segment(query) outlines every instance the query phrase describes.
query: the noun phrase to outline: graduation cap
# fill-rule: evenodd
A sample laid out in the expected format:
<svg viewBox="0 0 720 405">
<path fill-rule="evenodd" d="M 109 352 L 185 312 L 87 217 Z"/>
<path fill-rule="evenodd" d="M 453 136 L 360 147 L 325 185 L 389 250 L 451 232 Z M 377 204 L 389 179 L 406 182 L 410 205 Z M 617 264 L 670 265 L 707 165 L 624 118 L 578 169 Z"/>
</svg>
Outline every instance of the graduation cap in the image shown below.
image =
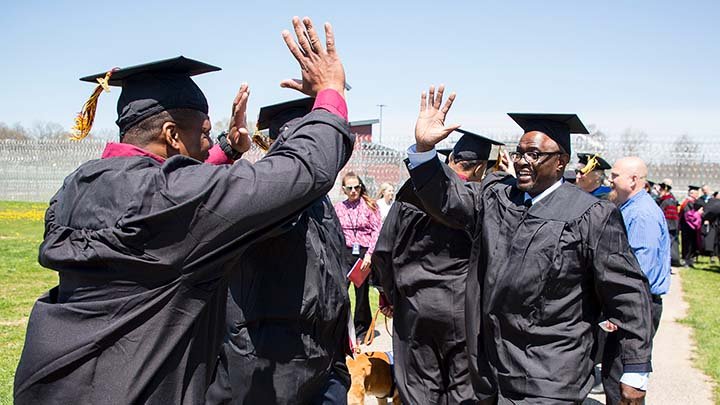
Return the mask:
<svg viewBox="0 0 720 405">
<path fill-rule="evenodd" d="M 109 71 L 84 77 L 80 81 L 97 82 L 98 85 L 76 118 L 73 139 L 79 140 L 87 136 L 93 123 L 99 95 L 103 90 L 110 92 L 109 86 L 123 87 L 117 106 L 118 117 L 116 123 L 120 129 L 120 138 L 130 128 L 144 119 L 166 110 L 181 108 L 186 108 L 208 113 L 208 103 L 203 93 L 190 77 L 209 72 L 222 70 L 218 67 L 180 56 L 178 57 L 122 68 L 115 68 Z"/>
<path fill-rule="evenodd" d="M 650 180 L 645 179 L 647 180 L 646 181 L 650 187 L 654 187 L 653 186 L 658 183 L 656 183 Z"/>
<path fill-rule="evenodd" d="M 664 179 L 663 179 L 661 183 L 659 183 L 660 187 L 665 190 L 670 191 L 672 188 L 672 180 L 668 178 Z"/>
<path fill-rule="evenodd" d="M 580 170 L 582 174 L 586 174 L 592 171 L 597 170 L 608 170 L 612 168 L 610 164 L 599 156 L 598 154 L 582 153 L 577 154 L 579 161 L 579 163 L 585 166 Z"/>
<path fill-rule="evenodd" d="M 700 187 L 699 186 L 689 185 L 688 186 L 688 191 L 696 191 L 700 189 Z"/>
<path fill-rule="evenodd" d="M 504 143 L 493 140 L 472 132 L 461 129 L 454 130 L 464 135 L 456 143 L 452 150 L 453 160 L 456 161 L 482 160 L 486 161 L 489 159 L 491 150 L 493 145 L 504 145 Z"/>
<path fill-rule="evenodd" d="M 298 99 L 263 107 L 260 109 L 256 126 L 258 130 L 268 129 L 270 139 L 275 140 L 284 129 L 287 123 L 293 119 L 303 117 L 311 111 L 315 102 L 315 98 L 307 97 L 306 98 Z"/>
<path fill-rule="evenodd" d="M 589 134 L 589 132 L 576 114 L 554 114 L 532 113 L 507 113 L 525 132 L 539 131 L 545 134 L 555 141 L 566 153 L 570 153 L 571 149 L 571 141 L 570 134 Z"/>
<path fill-rule="evenodd" d="M 436 149 L 436 152 L 445 156 L 445 160 L 444 160 L 446 164 L 449 162 L 449 157 L 453 150 L 453 148 L 442 148 L 440 149 Z"/>
</svg>

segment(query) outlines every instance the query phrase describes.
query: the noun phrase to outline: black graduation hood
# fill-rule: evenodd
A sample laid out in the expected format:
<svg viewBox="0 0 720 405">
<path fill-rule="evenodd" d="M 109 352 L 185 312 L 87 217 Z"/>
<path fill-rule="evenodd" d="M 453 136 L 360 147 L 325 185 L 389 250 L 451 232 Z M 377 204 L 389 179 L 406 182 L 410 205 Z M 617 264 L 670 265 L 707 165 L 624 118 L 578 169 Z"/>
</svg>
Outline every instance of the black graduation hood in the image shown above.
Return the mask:
<svg viewBox="0 0 720 405">
<path fill-rule="evenodd" d="M 117 109 L 118 117 L 116 123 L 119 127 L 121 137 L 131 127 L 146 118 L 166 110 L 180 108 L 186 108 L 208 113 L 208 103 L 203 93 L 190 77 L 196 75 L 221 70 L 221 68 L 195 60 L 181 56 L 123 68 L 114 68 L 108 81 L 108 85 L 122 87 L 122 91 L 118 100 Z M 105 77 L 108 71 L 84 77 L 79 80 L 94 83 Z"/>
<path fill-rule="evenodd" d="M 566 153 L 571 153 L 571 141 L 570 134 L 588 134 L 590 133 L 576 114 L 557 114 L 535 113 L 507 113 L 525 132 L 538 131 L 544 133 L 560 145 Z"/>
</svg>

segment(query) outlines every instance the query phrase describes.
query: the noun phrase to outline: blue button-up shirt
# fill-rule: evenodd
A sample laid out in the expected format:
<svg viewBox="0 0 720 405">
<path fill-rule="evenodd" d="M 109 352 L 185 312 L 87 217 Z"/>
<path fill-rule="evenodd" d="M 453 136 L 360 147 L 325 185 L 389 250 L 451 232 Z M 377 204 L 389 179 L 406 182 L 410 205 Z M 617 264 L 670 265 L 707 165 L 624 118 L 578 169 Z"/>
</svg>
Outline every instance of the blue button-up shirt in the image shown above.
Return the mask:
<svg viewBox="0 0 720 405">
<path fill-rule="evenodd" d="M 666 221 L 663 212 L 653 200 L 643 189 L 642 190 L 621 205 L 620 210 L 624 220 L 628 236 L 629 243 L 632 248 L 641 268 L 648 278 L 651 293 L 655 295 L 662 295 L 668 292 L 670 284 L 670 252 L 671 244 Z"/>
</svg>

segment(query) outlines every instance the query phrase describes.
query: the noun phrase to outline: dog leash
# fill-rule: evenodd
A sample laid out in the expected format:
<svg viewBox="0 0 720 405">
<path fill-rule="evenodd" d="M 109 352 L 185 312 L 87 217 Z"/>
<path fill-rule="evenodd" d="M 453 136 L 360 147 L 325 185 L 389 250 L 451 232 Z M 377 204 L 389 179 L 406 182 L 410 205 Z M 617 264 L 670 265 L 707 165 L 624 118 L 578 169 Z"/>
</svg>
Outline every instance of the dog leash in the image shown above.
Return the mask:
<svg viewBox="0 0 720 405">
<path fill-rule="evenodd" d="M 367 332 L 366 333 L 365 338 L 363 343 L 364 345 L 368 346 L 373 343 L 374 337 L 375 327 L 378 316 L 380 313 L 380 309 L 377 309 L 371 323 Z"/>
</svg>

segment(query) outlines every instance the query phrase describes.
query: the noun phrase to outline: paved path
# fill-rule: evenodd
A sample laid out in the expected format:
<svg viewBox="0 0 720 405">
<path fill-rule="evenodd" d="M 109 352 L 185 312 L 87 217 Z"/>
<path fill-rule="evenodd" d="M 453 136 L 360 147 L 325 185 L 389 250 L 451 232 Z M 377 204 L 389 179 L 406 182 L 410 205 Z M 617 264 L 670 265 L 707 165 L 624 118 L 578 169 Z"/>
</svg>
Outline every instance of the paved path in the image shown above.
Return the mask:
<svg viewBox="0 0 720 405">
<path fill-rule="evenodd" d="M 670 293 L 664 297 L 662 318 L 660 327 L 654 339 L 653 360 L 654 371 L 651 376 L 646 404 L 651 405 L 712 405 L 712 383 L 710 379 L 692 365 L 693 349 L 694 345 L 691 336 L 691 328 L 677 321 L 685 317 L 689 305 L 683 299 L 683 294 L 681 282 L 681 273 L 688 270 L 673 269 L 677 273 L 672 276 Z M 382 315 L 379 320 L 377 329 L 380 333 L 369 349 L 377 351 L 386 351 L 391 350 L 391 338 L 385 330 L 384 324 L 380 321 Z M 591 395 L 583 405 L 604 404 L 604 395 Z M 367 404 L 376 404 L 376 401 L 368 401 Z M 392 328 L 391 322 L 387 325 Z"/>
</svg>

